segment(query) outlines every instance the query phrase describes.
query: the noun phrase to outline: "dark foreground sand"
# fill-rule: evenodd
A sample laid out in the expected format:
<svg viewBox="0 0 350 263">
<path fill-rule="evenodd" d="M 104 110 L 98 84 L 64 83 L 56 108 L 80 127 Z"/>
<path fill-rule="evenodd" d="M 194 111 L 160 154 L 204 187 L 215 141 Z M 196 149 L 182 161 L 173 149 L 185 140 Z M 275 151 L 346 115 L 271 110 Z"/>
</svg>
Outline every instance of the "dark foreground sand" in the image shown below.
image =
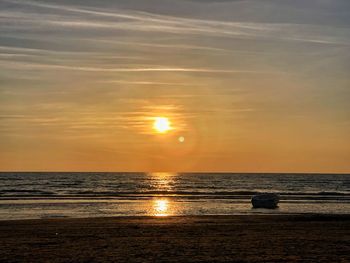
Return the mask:
<svg viewBox="0 0 350 263">
<path fill-rule="evenodd" d="M 172 217 L 156 218 L 148 217 L 126 218 L 71 219 L 56 219 L 13 221 L 0 221 L 0 262 L 7 262 L 350 262 L 350 216 L 310 216 L 214 216 L 192 217 Z"/>
</svg>

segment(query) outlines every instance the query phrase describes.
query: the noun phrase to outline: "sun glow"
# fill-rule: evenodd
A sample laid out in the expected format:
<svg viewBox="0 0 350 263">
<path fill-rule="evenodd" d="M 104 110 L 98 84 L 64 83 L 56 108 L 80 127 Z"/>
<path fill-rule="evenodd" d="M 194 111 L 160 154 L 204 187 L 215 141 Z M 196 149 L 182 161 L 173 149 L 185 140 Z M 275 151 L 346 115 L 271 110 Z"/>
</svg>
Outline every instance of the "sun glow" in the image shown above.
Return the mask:
<svg viewBox="0 0 350 263">
<path fill-rule="evenodd" d="M 172 129 L 171 126 L 171 124 L 168 118 L 164 117 L 156 117 L 154 121 L 153 128 L 159 133 L 165 133 Z"/>
</svg>

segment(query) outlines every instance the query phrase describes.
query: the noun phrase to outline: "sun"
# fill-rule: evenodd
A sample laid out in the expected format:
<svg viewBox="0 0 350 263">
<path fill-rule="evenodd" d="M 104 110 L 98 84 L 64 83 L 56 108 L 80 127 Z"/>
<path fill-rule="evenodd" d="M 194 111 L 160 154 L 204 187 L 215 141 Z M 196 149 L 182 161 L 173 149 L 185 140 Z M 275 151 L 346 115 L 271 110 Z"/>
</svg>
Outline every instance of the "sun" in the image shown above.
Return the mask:
<svg viewBox="0 0 350 263">
<path fill-rule="evenodd" d="M 155 117 L 154 124 L 153 123 L 153 128 L 159 133 L 165 133 L 172 129 L 171 124 L 168 118 L 164 117 Z"/>
</svg>

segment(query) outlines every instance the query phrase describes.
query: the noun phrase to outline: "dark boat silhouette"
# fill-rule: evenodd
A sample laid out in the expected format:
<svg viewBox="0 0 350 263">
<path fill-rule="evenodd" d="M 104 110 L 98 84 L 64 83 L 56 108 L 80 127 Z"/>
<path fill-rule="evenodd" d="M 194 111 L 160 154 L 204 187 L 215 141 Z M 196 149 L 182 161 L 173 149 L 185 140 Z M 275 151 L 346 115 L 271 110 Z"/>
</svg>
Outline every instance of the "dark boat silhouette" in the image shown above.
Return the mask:
<svg viewBox="0 0 350 263">
<path fill-rule="evenodd" d="M 265 193 L 263 194 L 258 194 L 253 196 L 251 200 L 252 204 L 254 208 L 264 208 L 273 209 L 278 207 L 279 200 L 279 196 L 278 194 L 270 193 Z"/>
</svg>

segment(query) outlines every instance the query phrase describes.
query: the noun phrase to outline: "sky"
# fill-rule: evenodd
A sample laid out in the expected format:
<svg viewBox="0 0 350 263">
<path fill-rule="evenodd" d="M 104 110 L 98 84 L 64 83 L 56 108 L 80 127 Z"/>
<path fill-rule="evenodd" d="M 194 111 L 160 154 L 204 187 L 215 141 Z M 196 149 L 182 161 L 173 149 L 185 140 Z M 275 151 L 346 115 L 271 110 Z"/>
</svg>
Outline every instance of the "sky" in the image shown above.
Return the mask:
<svg viewBox="0 0 350 263">
<path fill-rule="evenodd" d="M 0 0 L 0 171 L 156 171 L 175 172 L 179 171 L 216 172 L 293 172 L 350 173 L 350 1 L 345 0 L 84 0 Z M 172 129 L 161 133 L 153 128 L 157 117 L 167 118 Z"/>
</svg>

